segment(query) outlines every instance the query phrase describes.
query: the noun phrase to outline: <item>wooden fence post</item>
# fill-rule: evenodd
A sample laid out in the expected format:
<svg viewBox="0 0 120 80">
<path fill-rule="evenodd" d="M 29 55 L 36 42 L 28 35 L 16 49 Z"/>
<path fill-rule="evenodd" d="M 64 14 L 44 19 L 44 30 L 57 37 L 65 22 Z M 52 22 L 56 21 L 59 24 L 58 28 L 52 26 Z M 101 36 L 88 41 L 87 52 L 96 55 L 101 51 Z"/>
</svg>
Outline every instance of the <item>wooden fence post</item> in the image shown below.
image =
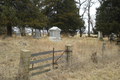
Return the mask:
<svg viewBox="0 0 120 80">
<path fill-rule="evenodd" d="M 19 71 L 20 75 L 19 76 L 20 80 L 28 80 L 29 78 L 29 70 L 30 60 L 31 52 L 28 50 L 21 50 L 20 55 L 20 60 L 19 67 Z"/>
<path fill-rule="evenodd" d="M 71 66 L 72 60 L 72 45 L 65 45 L 65 48 L 66 52 L 65 52 L 67 55 L 67 59 L 66 57 L 68 65 L 69 66 Z"/>
</svg>

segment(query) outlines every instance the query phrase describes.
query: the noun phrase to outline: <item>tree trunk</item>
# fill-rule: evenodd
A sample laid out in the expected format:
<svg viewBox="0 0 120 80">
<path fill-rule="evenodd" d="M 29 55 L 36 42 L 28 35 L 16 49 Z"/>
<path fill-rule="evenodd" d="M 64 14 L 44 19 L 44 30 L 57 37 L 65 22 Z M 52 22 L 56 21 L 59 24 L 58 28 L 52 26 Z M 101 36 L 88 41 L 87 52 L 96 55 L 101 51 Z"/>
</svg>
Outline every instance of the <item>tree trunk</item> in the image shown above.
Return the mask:
<svg viewBox="0 0 120 80">
<path fill-rule="evenodd" d="M 41 37 L 41 29 L 39 29 L 40 35 Z"/>
<path fill-rule="evenodd" d="M 44 35 L 44 28 L 43 30 L 43 37 Z"/>
<path fill-rule="evenodd" d="M 7 26 L 7 36 L 10 36 L 11 38 L 12 34 L 12 27 L 9 23 Z"/>
<path fill-rule="evenodd" d="M 102 34 L 104 39 L 104 32 Z"/>
<path fill-rule="evenodd" d="M 33 35 L 33 28 L 32 30 L 32 37 Z"/>
<path fill-rule="evenodd" d="M 108 41 L 109 39 L 109 33 L 108 35 Z"/>
<path fill-rule="evenodd" d="M 90 2 L 89 0 L 88 7 L 88 37 L 90 37 Z"/>
<path fill-rule="evenodd" d="M 78 13 L 80 16 L 80 12 L 81 6 L 88 0 L 83 1 L 82 3 L 81 0 L 79 0 L 79 8 Z M 84 11 L 81 16 L 81 17 L 83 21 L 84 12 L 85 14 L 87 6 L 84 10 Z M 80 34 L 80 37 L 82 37 L 82 33 L 81 28 L 83 27 L 78 28 L 80 29 L 80 33 L 79 31 Z"/>
<path fill-rule="evenodd" d="M 26 36 L 25 30 L 26 29 L 22 27 L 21 32 L 21 36 Z"/>
<path fill-rule="evenodd" d="M 82 37 L 82 32 L 80 32 L 80 37 Z"/>
<path fill-rule="evenodd" d="M 47 36 L 50 36 L 50 34 L 47 28 Z"/>
<path fill-rule="evenodd" d="M 82 32 L 80 28 L 80 32 L 78 33 L 80 33 L 80 37 L 82 37 Z"/>
</svg>

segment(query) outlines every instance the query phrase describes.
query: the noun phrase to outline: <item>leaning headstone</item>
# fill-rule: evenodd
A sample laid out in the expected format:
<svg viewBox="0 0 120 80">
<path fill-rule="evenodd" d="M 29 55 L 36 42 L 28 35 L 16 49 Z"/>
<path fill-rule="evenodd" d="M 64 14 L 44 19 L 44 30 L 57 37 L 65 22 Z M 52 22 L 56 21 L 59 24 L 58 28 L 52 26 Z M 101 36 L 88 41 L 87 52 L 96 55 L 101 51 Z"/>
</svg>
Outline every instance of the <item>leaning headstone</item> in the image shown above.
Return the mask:
<svg viewBox="0 0 120 80">
<path fill-rule="evenodd" d="M 110 39 L 110 43 L 112 40 L 114 43 L 115 40 L 114 33 L 111 33 Z"/>
<path fill-rule="evenodd" d="M 40 39 L 40 31 L 37 29 L 36 29 L 34 37 L 36 39 Z"/>
<path fill-rule="evenodd" d="M 50 36 L 49 39 L 53 41 L 61 41 L 61 39 L 60 35 L 61 29 L 57 28 L 59 27 L 54 26 L 53 27 L 49 29 Z"/>
</svg>

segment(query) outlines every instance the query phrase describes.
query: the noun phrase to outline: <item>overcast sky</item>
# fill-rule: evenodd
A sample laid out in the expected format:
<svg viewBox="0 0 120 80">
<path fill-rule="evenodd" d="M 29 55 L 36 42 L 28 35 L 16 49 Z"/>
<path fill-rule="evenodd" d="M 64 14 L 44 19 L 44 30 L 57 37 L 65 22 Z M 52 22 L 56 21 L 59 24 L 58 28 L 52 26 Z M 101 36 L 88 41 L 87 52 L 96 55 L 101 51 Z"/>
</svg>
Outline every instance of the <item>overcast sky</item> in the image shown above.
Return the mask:
<svg viewBox="0 0 120 80">
<path fill-rule="evenodd" d="M 93 26 L 95 26 L 95 22 L 96 14 L 96 7 L 97 9 L 100 5 L 98 1 L 96 0 L 92 0 L 94 3 L 90 9 L 90 11 L 91 19 L 92 19 L 94 23 L 93 22 Z M 88 18 L 87 14 L 88 12 L 86 10 L 86 14 L 84 16 L 85 25 L 87 32 L 88 30 Z M 83 11 L 83 7 L 86 5 L 84 4 L 83 3 L 82 8 L 80 12 L 82 15 Z M 82 3 L 82 0 L 81 1 Z M 83 0 L 83 1 L 84 1 L 85 0 Z M 92 29 L 91 28 L 91 30 L 92 30 Z"/>
</svg>

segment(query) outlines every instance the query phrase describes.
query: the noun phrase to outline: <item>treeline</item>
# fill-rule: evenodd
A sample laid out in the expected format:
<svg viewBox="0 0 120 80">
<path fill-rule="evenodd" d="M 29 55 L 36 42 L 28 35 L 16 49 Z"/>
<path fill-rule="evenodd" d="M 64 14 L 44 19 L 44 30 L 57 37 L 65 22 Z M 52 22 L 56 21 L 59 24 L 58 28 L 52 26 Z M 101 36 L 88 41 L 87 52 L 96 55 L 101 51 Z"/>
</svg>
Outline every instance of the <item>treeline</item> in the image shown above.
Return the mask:
<svg viewBox="0 0 120 80">
<path fill-rule="evenodd" d="M 30 27 L 36 29 L 42 29 L 43 27 L 48 30 L 50 27 L 54 26 L 58 26 L 58 27 L 63 30 L 61 31 L 68 32 L 70 28 L 71 29 L 74 31 L 79 28 L 80 29 L 85 29 L 84 26 L 84 22 L 79 15 L 78 12 L 79 11 L 77 7 L 76 8 L 76 4 L 75 0 L 0 0 L 0 31 L 1 29 L 5 29 L 7 30 L 7 34 L 8 36 L 12 36 L 12 27 L 14 26 L 18 26 L 20 29 L 22 34 L 24 35 L 25 32 L 24 31 L 25 27 L 29 26 Z"/>
<path fill-rule="evenodd" d="M 105 34 L 108 35 L 109 38 L 109 34 L 114 33 L 118 36 L 119 36 L 120 32 L 120 0 L 101 0 L 101 5 L 98 9 L 97 7 L 96 18 L 96 28 L 98 31 L 102 31 L 103 33 L 104 36 Z"/>
</svg>

